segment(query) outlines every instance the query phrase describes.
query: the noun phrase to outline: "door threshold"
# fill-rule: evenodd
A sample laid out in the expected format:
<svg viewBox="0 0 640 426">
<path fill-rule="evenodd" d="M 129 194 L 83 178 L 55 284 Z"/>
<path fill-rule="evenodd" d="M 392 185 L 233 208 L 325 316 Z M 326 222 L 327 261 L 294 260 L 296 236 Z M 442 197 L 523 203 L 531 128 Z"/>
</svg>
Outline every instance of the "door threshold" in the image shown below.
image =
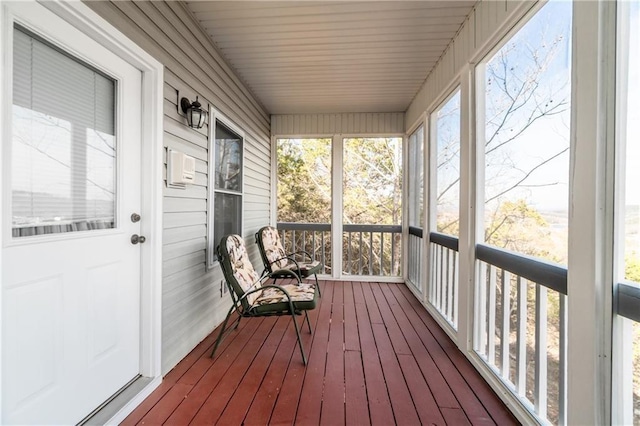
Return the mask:
<svg viewBox="0 0 640 426">
<path fill-rule="evenodd" d="M 78 424 L 78 426 L 118 424 L 140 404 L 161 382 L 161 377 L 156 378 L 137 376 L 81 421 Z"/>
</svg>

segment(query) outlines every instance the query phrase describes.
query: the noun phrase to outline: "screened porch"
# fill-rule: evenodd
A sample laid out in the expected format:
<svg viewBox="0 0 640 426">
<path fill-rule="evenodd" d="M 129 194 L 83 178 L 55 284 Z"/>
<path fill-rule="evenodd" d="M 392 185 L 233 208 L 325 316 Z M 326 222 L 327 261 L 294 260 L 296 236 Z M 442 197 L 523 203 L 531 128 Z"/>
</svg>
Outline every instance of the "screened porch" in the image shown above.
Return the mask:
<svg viewBox="0 0 640 426">
<path fill-rule="evenodd" d="M 431 373 L 411 374 L 403 363 L 405 343 L 418 366 L 423 346 L 411 347 L 414 330 L 420 337 L 425 323 L 442 348 L 456 347 L 466 358 L 458 373 L 472 365 L 477 372 L 467 384 L 491 419 L 477 418 L 465 408 L 455 381 L 444 380 L 460 404 L 459 421 L 507 423 L 515 419 L 501 416 L 505 407 L 493 404 L 495 393 L 519 423 L 565 424 L 638 424 L 640 405 L 640 370 L 638 326 L 638 229 L 636 175 L 638 164 L 635 88 L 637 4 L 626 2 L 552 2 L 521 3 L 484 1 L 475 4 L 403 113 L 388 111 L 356 112 L 363 101 L 373 105 L 394 89 L 375 90 L 385 73 L 366 69 L 359 78 L 349 69 L 329 61 L 326 68 L 343 70 L 342 74 L 316 69 L 306 61 L 325 54 L 311 45 L 325 36 L 288 45 L 277 33 L 264 37 L 276 39 L 272 59 L 251 56 L 233 30 L 211 15 L 214 10 L 246 29 L 261 20 L 252 12 L 194 4 L 191 10 L 220 49 L 271 108 L 270 131 L 271 217 L 288 251 L 305 250 L 324 265 L 323 282 L 332 291 L 317 314 L 311 353 L 320 358 L 305 371 L 300 397 L 294 400 L 284 422 L 349 423 L 353 398 L 358 398 L 374 423 L 377 418 L 374 386 L 368 380 L 381 375 L 367 370 L 366 350 L 349 352 L 347 303 L 352 291 L 369 288 L 380 311 L 387 335 L 375 335 L 377 319 L 359 322 L 357 296 L 355 309 L 360 346 L 368 344 L 367 330 L 372 327 L 386 394 L 396 423 L 426 422 L 413 378 L 430 388 L 443 422 L 457 424 L 447 406 L 436 403 Z M 264 375 L 258 382 L 234 378 L 227 389 L 224 378 L 216 378 L 230 399 L 213 403 L 220 418 L 248 421 L 261 404 L 270 366 L 258 355 L 273 348 L 265 335 L 255 358 Z M 169 411 L 184 414 L 192 389 L 172 387 L 148 403 L 130 422 Z M 183 365 L 188 386 L 198 389 L 194 368 L 206 368 L 212 376 L 223 359 L 194 361 L 193 366 Z M 391 371 L 402 372 L 401 389 L 413 420 L 400 418 Z M 364 372 L 365 394 L 351 394 L 351 361 Z M 278 420 L 280 394 L 274 393 L 271 408 L 259 422 Z M 432 357 L 441 373 L 459 353 L 446 351 L 447 358 Z M 331 99 L 318 85 L 330 77 L 338 80 Z M 285 25 L 296 25 L 274 8 L 261 11 Z M 193 419 L 215 399 L 215 390 L 198 407 Z M 348 36 L 337 49 L 355 49 Z M 314 404 L 311 417 L 305 418 L 307 403 Z M 310 27 L 322 20 L 311 12 Z M 411 78 L 396 69 L 397 81 Z M 300 99 L 315 99 L 315 110 Z M 397 313 L 395 303 L 412 307 Z M 409 89 L 397 82 L 396 94 Z M 281 55 L 290 67 L 276 65 Z M 309 55 L 293 59 L 306 47 Z M 456 12 L 468 5 L 458 2 Z M 311 82 L 303 86 L 305 72 Z M 373 10 L 378 19 L 385 13 Z"/>
<path fill-rule="evenodd" d="M 1 422 L 9 424 L 474 424 L 640 425 L 640 0 L 218 1 L 59 1 L 0 3 L 1 95 L 0 199 L 2 206 L 0 257 Z M 224 235 L 240 234 L 258 274 L 263 267 L 255 234 L 266 225 L 275 227 L 287 253 L 302 250 L 321 265 L 319 305 L 310 312 L 312 333 L 301 333 L 310 362 L 303 366 L 289 317 L 250 318 L 226 337 L 214 358 L 208 356 L 232 302 L 216 248 Z"/>
</svg>

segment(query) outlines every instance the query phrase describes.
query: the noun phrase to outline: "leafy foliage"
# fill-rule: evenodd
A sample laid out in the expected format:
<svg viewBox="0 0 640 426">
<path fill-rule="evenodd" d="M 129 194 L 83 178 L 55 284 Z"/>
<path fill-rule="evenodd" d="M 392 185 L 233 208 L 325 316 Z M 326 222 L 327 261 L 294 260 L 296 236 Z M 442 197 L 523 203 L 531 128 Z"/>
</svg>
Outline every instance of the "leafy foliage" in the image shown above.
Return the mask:
<svg viewBox="0 0 640 426">
<path fill-rule="evenodd" d="M 402 189 L 401 138 L 349 138 L 344 140 L 343 173 L 343 224 L 389 225 L 399 224 L 402 216 Z M 278 222 L 331 224 L 332 197 L 331 192 L 331 166 L 332 150 L 331 139 L 279 139 L 278 144 Z M 342 267 L 345 274 L 356 273 L 375 275 L 399 275 L 400 255 L 400 237 L 399 233 L 392 242 L 389 235 L 383 236 L 380 232 L 351 234 L 345 231 L 343 238 L 343 254 Z M 295 245 L 321 256 L 330 271 L 331 239 L 329 233 L 318 235 L 299 232 L 295 237 L 293 233 L 286 234 L 289 239 L 296 238 Z M 315 244 L 320 238 L 322 246 Z"/>
<path fill-rule="evenodd" d="M 286 139 L 280 139 L 277 147 L 278 161 L 278 222 L 330 223 L 331 219 L 331 139 L 304 139 L 300 140 Z"/>
</svg>

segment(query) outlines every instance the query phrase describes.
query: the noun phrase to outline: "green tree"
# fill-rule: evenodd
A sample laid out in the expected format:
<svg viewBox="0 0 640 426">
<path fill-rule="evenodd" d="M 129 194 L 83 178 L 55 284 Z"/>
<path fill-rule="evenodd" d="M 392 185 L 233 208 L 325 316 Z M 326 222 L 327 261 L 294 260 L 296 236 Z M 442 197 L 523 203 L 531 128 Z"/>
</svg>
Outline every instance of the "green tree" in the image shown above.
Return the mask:
<svg viewBox="0 0 640 426">
<path fill-rule="evenodd" d="M 277 147 L 278 162 L 277 160 L 278 190 L 277 205 L 279 222 L 330 223 L 331 213 L 331 139 L 305 139 L 301 140 L 285 139 L 279 139 Z"/>
<path fill-rule="evenodd" d="M 343 223 L 350 224 L 382 225 L 400 224 L 402 213 L 402 189 L 401 138 L 349 138 L 344 140 L 343 181 Z M 281 139 L 277 141 L 278 167 L 278 222 L 331 223 L 332 198 L 331 189 L 331 139 Z M 345 258 L 341 265 L 347 273 L 362 269 L 363 274 L 376 275 L 380 274 L 399 273 L 400 235 L 396 235 L 393 248 L 388 235 L 384 238 L 379 232 L 363 235 L 362 242 L 359 235 L 351 240 L 346 232 L 343 240 L 343 250 Z M 323 248 L 317 249 L 313 240 L 316 234 L 307 235 L 299 232 L 296 236 L 296 247 L 305 246 L 308 251 L 324 250 L 325 260 L 331 251 L 330 235 L 321 235 Z M 348 265 L 349 254 L 354 261 Z M 393 252 L 396 259 L 390 258 Z M 293 233 L 287 237 L 293 238 Z"/>
</svg>

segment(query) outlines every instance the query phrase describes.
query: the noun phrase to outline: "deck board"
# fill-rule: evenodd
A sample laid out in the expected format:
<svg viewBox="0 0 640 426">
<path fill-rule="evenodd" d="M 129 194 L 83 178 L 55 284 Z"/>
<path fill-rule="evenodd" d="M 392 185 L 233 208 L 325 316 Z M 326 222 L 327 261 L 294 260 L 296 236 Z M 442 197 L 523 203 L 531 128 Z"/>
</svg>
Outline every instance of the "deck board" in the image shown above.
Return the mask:
<svg viewBox="0 0 640 426">
<path fill-rule="evenodd" d="M 353 284 L 350 282 L 344 282 L 344 297 L 345 305 L 343 315 L 344 313 L 344 337 L 345 351 L 360 351 L 360 344 L 357 321 L 354 303 L 355 303 L 353 288 Z"/>
<path fill-rule="evenodd" d="M 223 411 L 244 377 L 249 374 L 249 370 L 255 365 L 254 361 L 262 346 L 272 332 L 279 318 L 275 317 L 266 317 L 258 330 L 249 340 L 238 355 L 231 364 L 216 387 L 212 389 L 204 403 L 196 415 L 193 419 L 193 423 L 198 424 L 206 424 L 215 423 L 222 416 Z M 277 335 L 280 333 L 273 333 Z"/>
<path fill-rule="evenodd" d="M 370 423 L 368 403 L 361 355 L 359 351 L 346 350 L 345 353 L 345 416 L 347 425 L 366 424 Z"/>
<path fill-rule="evenodd" d="M 294 350 L 297 346 L 297 342 L 292 324 L 290 324 L 282 339 L 274 357 L 265 376 L 256 393 L 245 419 L 245 424 L 249 425 L 266 423 L 265 419 L 269 420 L 275 406 L 276 400 L 280 391 L 283 386 L 284 379 L 290 364 Z"/>
<path fill-rule="evenodd" d="M 465 413 L 473 425 L 491 425 L 495 423 L 481 402 L 465 380 L 445 349 L 438 341 L 446 339 L 451 353 L 459 353 L 447 335 L 434 322 L 431 327 L 437 327 L 436 335 L 440 335 L 438 340 L 434 335 L 431 328 L 427 328 L 420 336 L 425 346 L 426 346 L 447 383 L 454 393 Z M 428 322 L 433 321 L 432 317 L 426 318 L 429 315 L 425 312 L 419 312 L 422 320 Z M 414 311 L 422 311 L 425 309 L 414 304 Z M 404 293 L 406 302 L 410 302 L 409 298 L 416 299 L 411 296 Z"/>
<path fill-rule="evenodd" d="M 126 425 L 147 424 L 185 425 L 190 424 L 301 425 L 380 424 L 433 424 L 510 425 L 518 422 L 437 323 L 403 284 L 323 281 L 319 307 L 309 313 L 314 333 L 301 326 L 302 339 L 309 361 L 306 368 L 302 363 L 291 318 L 286 316 L 242 320 L 239 328 L 226 337 L 214 359 L 208 358 L 218 330 L 211 334 L 165 377 L 163 383 L 122 423 Z M 301 325 L 303 317 L 296 317 Z"/>
<path fill-rule="evenodd" d="M 437 365 L 431 354 L 424 345 L 413 325 L 421 319 L 411 310 L 399 305 L 394 305 L 394 314 L 400 326 L 402 331 L 410 346 L 412 355 L 424 377 L 428 378 L 428 385 L 435 400 L 436 400 L 439 407 L 454 408 L 460 408 L 460 404 Z"/>
<path fill-rule="evenodd" d="M 321 417 L 321 424 L 332 425 L 345 423 L 345 382 L 344 337 L 344 286 L 338 286 L 334 290 L 328 343 L 323 391 Z"/>
<path fill-rule="evenodd" d="M 327 351 L 330 329 L 332 302 L 335 286 L 328 286 L 324 285 L 323 290 L 329 287 L 332 291 L 322 291 L 320 311 L 314 332 L 314 339 L 309 357 L 309 362 L 302 377 L 295 377 L 304 381 L 299 397 L 298 407 L 294 417 L 290 417 L 287 413 L 293 411 L 294 405 L 279 401 L 273 419 L 276 424 L 282 424 L 281 419 L 286 419 L 286 424 L 291 424 L 295 422 L 301 425 L 318 424 L 320 420 Z"/>
<path fill-rule="evenodd" d="M 370 416 L 372 424 L 378 424 L 383 425 L 393 423 L 394 419 L 390 401 L 373 333 L 372 326 L 369 315 L 370 310 L 366 303 L 355 303 L 360 340 L 361 352 Z M 353 289 L 359 289 L 361 294 L 361 283 Z"/>
<path fill-rule="evenodd" d="M 211 393 L 214 388 L 218 383 L 248 342 L 264 323 L 265 319 L 261 318 L 253 319 L 254 324 L 246 324 L 254 326 L 253 330 L 249 330 L 246 326 L 241 330 L 228 336 L 223 343 L 225 345 L 227 338 L 236 337 L 227 346 L 219 348 L 212 363 L 210 359 L 210 367 L 194 387 L 192 392 L 188 396 L 168 419 L 168 423 L 177 425 L 189 423 L 196 415 Z M 209 358 L 210 349 L 204 352 L 203 357 Z"/>
<path fill-rule="evenodd" d="M 289 318 L 280 317 L 272 331 L 253 361 L 229 402 L 226 406 L 220 418 L 219 423 L 228 425 L 241 424 L 244 420 L 254 398 L 258 391 L 263 379 L 268 371 L 273 358 L 290 323 Z"/>
</svg>

